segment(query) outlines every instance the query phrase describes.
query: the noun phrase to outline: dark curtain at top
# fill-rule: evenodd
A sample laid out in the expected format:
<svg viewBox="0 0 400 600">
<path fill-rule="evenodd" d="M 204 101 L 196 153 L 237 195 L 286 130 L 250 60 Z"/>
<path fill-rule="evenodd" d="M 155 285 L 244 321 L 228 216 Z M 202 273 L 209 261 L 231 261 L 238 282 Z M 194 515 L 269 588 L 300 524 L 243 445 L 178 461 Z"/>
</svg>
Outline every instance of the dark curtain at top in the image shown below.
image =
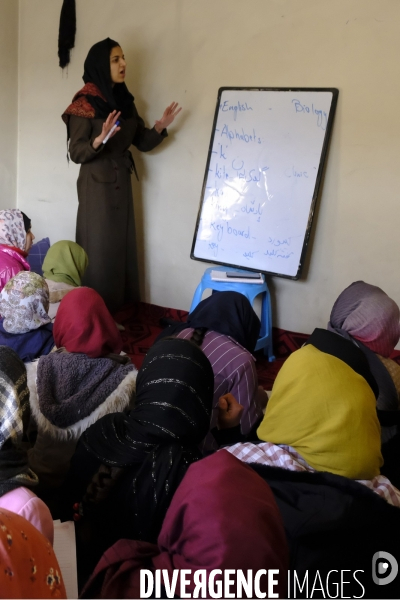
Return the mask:
<svg viewBox="0 0 400 600">
<path fill-rule="evenodd" d="M 62 68 L 66 67 L 70 61 L 70 51 L 74 46 L 75 42 L 76 24 L 76 13 L 75 0 L 64 0 L 61 11 L 59 30 L 58 46 L 59 66 Z"/>
</svg>

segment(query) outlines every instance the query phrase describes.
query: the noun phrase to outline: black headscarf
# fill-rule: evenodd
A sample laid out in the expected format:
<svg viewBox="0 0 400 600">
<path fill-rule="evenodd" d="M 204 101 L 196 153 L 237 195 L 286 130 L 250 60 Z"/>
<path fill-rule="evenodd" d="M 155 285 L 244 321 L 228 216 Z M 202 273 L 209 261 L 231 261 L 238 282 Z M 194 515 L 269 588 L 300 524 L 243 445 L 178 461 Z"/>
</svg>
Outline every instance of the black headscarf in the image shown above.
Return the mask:
<svg viewBox="0 0 400 600">
<path fill-rule="evenodd" d="M 231 291 L 213 293 L 211 296 L 201 301 L 195 309 L 188 316 L 186 323 L 177 323 L 166 328 L 157 338 L 156 342 L 164 337 L 177 335 L 181 331 L 188 328 L 205 328 L 224 335 L 230 336 L 250 352 L 253 353 L 258 339 L 261 325 L 259 319 L 253 309 L 247 297 L 240 293 Z"/>
<path fill-rule="evenodd" d="M 126 473 L 125 478 L 126 483 L 122 482 L 121 489 L 129 507 L 128 515 L 121 529 L 120 537 L 127 537 L 126 530 L 128 525 L 133 538 L 139 540 L 155 543 L 159 534 L 167 511 L 173 497 L 189 466 L 204 457 L 195 446 L 183 446 L 178 443 L 164 445 L 159 445 L 149 454 L 132 478 L 132 473 Z"/>
<path fill-rule="evenodd" d="M 28 232 L 31 228 L 31 220 L 25 213 L 21 211 L 21 212 L 23 219 L 25 231 Z"/>
<path fill-rule="evenodd" d="M 214 376 L 209 360 L 195 344 L 183 339 L 161 340 L 151 348 L 145 358 L 137 378 L 135 408 L 128 414 L 119 413 L 106 415 L 86 430 L 79 442 L 64 489 L 66 499 L 70 497 L 75 506 L 79 505 L 79 512 L 90 525 L 91 539 L 86 543 L 77 536 L 82 578 L 89 576 L 104 551 L 122 537 L 149 541 L 155 543 L 170 502 L 189 465 L 203 457 L 197 447 L 209 430 L 214 384 Z"/>
<path fill-rule="evenodd" d="M 178 443 L 183 446 L 197 446 L 209 430 L 214 384 L 214 375 L 209 361 L 201 350 L 189 341 L 180 339 L 161 340 L 151 348 L 146 356 L 137 378 L 135 407 L 129 415 L 118 413 L 106 415 L 86 430 L 81 439 L 87 450 L 105 465 L 124 467 L 136 463 L 142 463 L 157 446 Z"/>
<path fill-rule="evenodd" d="M 121 116 L 125 119 L 130 118 L 133 113 L 133 105 L 134 97 L 129 91 L 125 83 L 116 83 L 113 87 L 111 78 L 110 65 L 110 53 L 113 48 L 119 46 L 119 43 L 109 38 L 106 38 L 91 47 L 85 61 L 83 79 L 85 83 L 91 83 L 96 85 L 104 96 L 106 101 L 98 96 L 86 95 L 87 99 L 95 110 L 95 118 L 107 118 L 110 112 L 114 110 L 121 111 Z"/>
</svg>

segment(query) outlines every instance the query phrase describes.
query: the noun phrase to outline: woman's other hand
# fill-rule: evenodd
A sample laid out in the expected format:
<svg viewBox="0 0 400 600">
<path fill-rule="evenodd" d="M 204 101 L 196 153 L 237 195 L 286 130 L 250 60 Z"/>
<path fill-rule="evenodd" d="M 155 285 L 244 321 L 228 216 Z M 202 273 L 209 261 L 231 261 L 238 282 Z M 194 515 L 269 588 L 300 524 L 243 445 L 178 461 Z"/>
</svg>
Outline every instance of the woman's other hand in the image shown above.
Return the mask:
<svg viewBox="0 0 400 600">
<path fill-rule="evenodd" d="M 159 134 L 172 123 L 177 115 L 182 109 L 181 107 L 178 108 L 178 102 L 172 102 L 165 110 L 160 120 L 155 120 L 155 129 Z"/>
<path fill-rule="evenodd" d="M 99 147 L 115 125 L 121 114 L 122 113 L 115 110 L 109 114 L 106 120 L 103 124 L 101 134 L 93 140 L 92 146 L 96 151 Z M 111 134 L 110 138 L 114 136 L 121 128 L 117 126 Z"/>
<path fill-rule="evenodd" d="M 242 413 L 244 409 L 243 407 L 236 399 L 231 393 L 227 393 L 219 398 L 218 405 L 219 410 L 218 413 L 218 429 L 225 429 L 234 427 L 240 424 L 241 418 Z"/>
</svg>

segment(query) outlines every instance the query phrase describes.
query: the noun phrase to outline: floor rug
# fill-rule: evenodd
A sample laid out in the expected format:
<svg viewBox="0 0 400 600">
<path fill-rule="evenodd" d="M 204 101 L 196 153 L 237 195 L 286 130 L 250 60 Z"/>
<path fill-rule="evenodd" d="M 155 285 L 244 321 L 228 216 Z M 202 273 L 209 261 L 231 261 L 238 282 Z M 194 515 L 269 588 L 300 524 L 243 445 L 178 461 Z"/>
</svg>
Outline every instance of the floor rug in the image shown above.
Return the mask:
<svg viewBox="0 0 400 600">
<path fill-rule="evenodd" d="M 162 329 L 160 319 L 171 319 L 182 322 L 186 321 L 188 313 L 185 311 L 162 307 L 157 305 L 140 302 L 125 306 L 114 315 L 115 320 L 125 326 L 125 331 L 121 332 L 124 344 L 123 349 L 131 358 L 136 367 L 140 367 L 147 352 Z M 276 376 L 285 361 L 291 353 L 300 348 L 310 334 L 297 333 L 273 327 L 273 347 L 276 360 L 270 363 L 260 350 L 255 355 L 259 384 L 267 390 L 271 389 Z M 400 351 L 395 351 L 391 357 L 400 365 Z"/>
</svg>

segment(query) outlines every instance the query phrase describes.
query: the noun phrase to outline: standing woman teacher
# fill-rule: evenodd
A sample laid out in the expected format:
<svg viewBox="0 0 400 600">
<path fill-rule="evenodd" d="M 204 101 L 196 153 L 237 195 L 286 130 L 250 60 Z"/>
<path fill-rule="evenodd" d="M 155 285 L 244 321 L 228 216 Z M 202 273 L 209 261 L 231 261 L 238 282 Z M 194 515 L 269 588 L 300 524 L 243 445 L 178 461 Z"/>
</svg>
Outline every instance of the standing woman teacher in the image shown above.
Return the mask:
<svg viewBox="0 0 400 600">
<path fill-rule="evenodd" d="M 83 284 L 93 288 L 103 297 L 111 313 L 127 302 L 139 299 L 136 241 L 131 180 L 131 173 L 136 170 L 129 148 L 132 144 L 142 151 L 153 150 L 167 135 L 166 129 L 181 110 L 175 102 L 168 106 L 160 120 L 156 121 L 152 129 L 146 128 L 135 107 L 134 98 L 125 84 L 126 62 L 122 49 L 117 42 L 108 38 L 92 46 L 85 61 L 83 78 L 85 85 L 74 97 L 71 105 L 67 108 L 62 117 L 67 126 L 70 156 L 73 162 L 81 164 L 77 185 L 79 205 L 77 219 L 76 240 L 88 253 L 89 263 Z"/>
</svg>

